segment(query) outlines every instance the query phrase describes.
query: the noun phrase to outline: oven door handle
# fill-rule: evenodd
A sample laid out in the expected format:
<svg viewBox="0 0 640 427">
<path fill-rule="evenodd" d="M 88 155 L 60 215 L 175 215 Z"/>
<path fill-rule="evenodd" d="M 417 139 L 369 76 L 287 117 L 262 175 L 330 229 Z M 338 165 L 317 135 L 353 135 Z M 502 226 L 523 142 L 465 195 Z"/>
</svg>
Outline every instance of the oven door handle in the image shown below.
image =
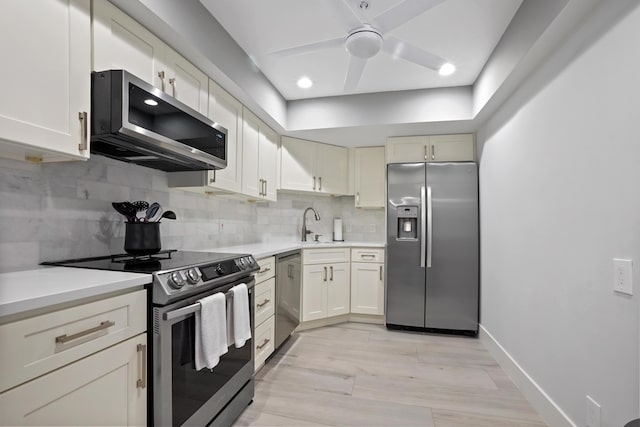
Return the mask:
<svg viewBox="0 0 640 427">
<path fill-rule="evenodd" d="M 163 314 L 163 320 L 171 320 L 176 318 L 194 313 L 201 310 L 201 306 L 199 302 L 186 306 Z M 226 300 L 230 300 L 233 296 L 232 292 L 228 291 L 230 292 L 225 293 Z"/>
</svg>

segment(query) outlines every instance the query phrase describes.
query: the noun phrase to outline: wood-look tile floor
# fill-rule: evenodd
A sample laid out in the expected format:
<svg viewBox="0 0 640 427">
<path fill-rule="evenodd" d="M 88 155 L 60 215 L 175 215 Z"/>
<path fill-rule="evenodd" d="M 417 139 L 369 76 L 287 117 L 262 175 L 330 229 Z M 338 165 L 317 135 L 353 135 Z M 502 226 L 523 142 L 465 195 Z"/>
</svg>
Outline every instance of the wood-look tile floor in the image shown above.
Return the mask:
<svg viewBox="0 0 640 427">
<path fill-rule="evenodd" d="M 233 426 L 422 426 L 447 427 L 537 427 L 546 425 L 480 342 L 474 338 L 420 334 L 387 330 L 384 326 L 356 323 L 343 324 L 295 333 L 256 375 L 255 399 Z"/>
</svg>

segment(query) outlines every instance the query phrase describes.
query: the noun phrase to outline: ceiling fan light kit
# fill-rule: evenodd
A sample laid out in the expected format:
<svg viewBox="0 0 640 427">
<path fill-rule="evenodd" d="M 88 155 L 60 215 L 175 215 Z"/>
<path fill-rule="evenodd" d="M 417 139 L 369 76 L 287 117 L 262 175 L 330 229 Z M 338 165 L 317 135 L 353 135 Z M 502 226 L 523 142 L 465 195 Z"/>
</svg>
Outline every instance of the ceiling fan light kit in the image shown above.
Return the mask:
<svg viewBox="0 0 640 427">
<path fill-rule="evenodd" d="M 356 57 L 366 59 L 373 57 L 381 50 L 383 43 L 383 38 L 380 33 L 370 28 L 365 27 L 354 32 L 348 35 L 345 41 L 345 47 L 348 53 Z"/>
</svg>

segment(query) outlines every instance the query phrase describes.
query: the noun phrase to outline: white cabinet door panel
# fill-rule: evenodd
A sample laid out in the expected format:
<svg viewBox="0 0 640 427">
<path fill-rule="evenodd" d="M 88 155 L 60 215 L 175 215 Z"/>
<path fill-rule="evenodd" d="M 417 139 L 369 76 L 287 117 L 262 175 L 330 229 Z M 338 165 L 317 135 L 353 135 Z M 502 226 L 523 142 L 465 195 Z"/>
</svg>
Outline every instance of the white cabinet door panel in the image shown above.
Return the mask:
<svg viewBox="0 0 640 427">
<path fill-rule="evenodd" d="M 167 66 L 167 79 L 165 83 L 165 91 L 183 103 L 204 115 L 207 115 L 208 93 L 208 77 L 191 63 L 172 49 L 167 46 L 165 48 L 165 62 Z"/>
<path fill-rule="evenodd" d="M 427 161 L 428 155 L 428 150 L 429 136 L 409 136 L 407 137 L 392 137 L 388 138 L 386 146 L 386 163 L 423 162 Z"/>
<path fill-rule="evenodd" d="M 262 124 L 260 132 L 259 153 L 259 173 L 264 182 L 264 188 L 267 193 L 262 196 L 269 201 L 277 201 L 277 187 L 278 175 L 277 171 L 279 138 L 275 132 L 264 124 Z"/>
<path fill-rule="evenodd" d="M 289 190 L 306 191 L 315 191 L 317 188 L 317 177 L 315 176 L 316 150 L 316 143 L 300 139 L 287 137 L 283 137 L 281 153 L 282 155 L 281 188 Z"/>
<path fill-rule="evenodd" d="M 249 196 L 260 197 L 261 187 L 259 172 L 259 151 L 260 129 L 258 119 L 247 109 L 243 107 L 243 168 L 242 193 Z"/>
<path fill-rule="evenodd" d="M 327 289 L 327 317 L 338 316 L 336 315 L 347 314 L 350 312 L 350 263 L 340 263 L 327 266 L 328 270 Z"/>
<path fill-rule="evenodd" d="M 345 147 L 340 147 L 327 144 L 317 144 L 317 159 L 316 172 L 319 178 L 318 191 L 329 194 L 347 194 L 348 190 L 348 151 Z"/>
<path fill-rule="evenodd" d="M 386 171 L 383 147 L 368 147 L 366 148 L 357 148 L 355 151 L 355 190 L 356 193 L 355 202 L 356 207 L 369 208 L 383 208 L 385 205 L 385 179 Z"/>
<path fill-rule="evenodd" d="M 328 274 L 328 270 L 326 266 L 316 265 L 305 266 L 303 268 L 303 278 L 302 317 L 302 321 L 308 321 L 325 318 L 327 315 L 327 286 L 326 278 Z"/>
<path fill-rule="evenodd" d="M 379 263 L 352 263 L 351 272 L 351 312 L 354 313 L 374 315 L 379 315 L 383 314 L 384 285 L 384 277 L 383 264 Z"/>
</svg>

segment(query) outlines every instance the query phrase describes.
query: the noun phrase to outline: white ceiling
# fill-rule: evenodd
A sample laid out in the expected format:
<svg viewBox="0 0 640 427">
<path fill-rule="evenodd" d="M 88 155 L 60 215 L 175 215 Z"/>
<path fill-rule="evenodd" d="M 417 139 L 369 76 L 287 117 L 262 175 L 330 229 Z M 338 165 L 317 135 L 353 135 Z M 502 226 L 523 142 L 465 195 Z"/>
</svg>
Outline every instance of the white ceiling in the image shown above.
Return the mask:
<svg viewBox="0 0 640 427">
<path fill-rule="evenodd" d="M 291 100 L 344 95 L 344 82 L 349 63 L 350 56 L 342 46 L 315 52 L 283 57 L 270 53 L 283 49 L 348 35 L 345 20 L 338 3 L 343 0 L 271 0 L 267 1 L 245 0 L 199 0 L 239 45 L 286 100 Z M 392 56 L 382 51 L 368 61 L 358 85 L 350 94 L 462 86 L 472 86 L 523 0 L 446 0 L 388 33 L 412 45 L 442 57 L 458 68 L 453 75 L 444 77 L 434 71 Z M 363 21 L 370 20 L 386 10 L 398 4 L 401 0 L 368 0 L 369 6 Z M 302 76 L 307 76 L 314 81 L 314 87 L 305 90 L 297 87 L 296 82 Z M 361 17 L 359 6 L 361 0 L 345 0 Z"/>
</svg>

